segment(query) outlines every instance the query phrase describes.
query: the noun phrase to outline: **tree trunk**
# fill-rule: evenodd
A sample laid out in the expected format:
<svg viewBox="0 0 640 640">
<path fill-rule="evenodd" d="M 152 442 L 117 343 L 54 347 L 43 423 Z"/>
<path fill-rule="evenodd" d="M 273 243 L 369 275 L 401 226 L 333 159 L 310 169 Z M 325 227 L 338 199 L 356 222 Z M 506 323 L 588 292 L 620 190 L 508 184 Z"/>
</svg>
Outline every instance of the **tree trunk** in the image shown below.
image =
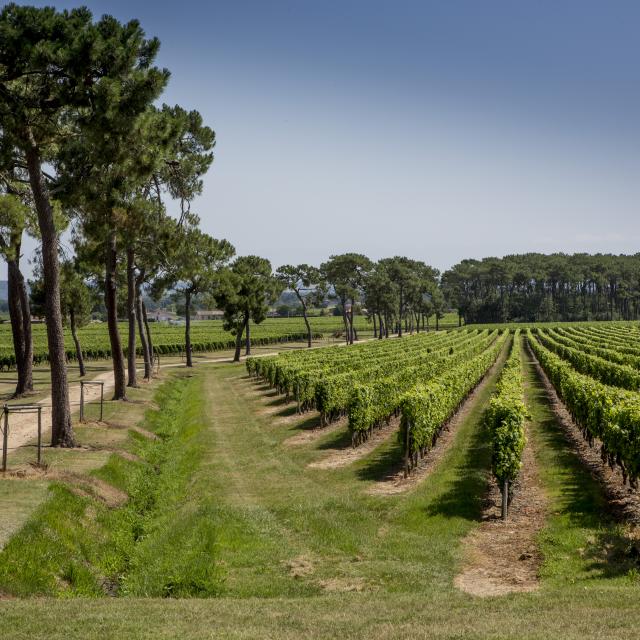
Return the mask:
<svg viewBox="0 0 640 640">
<path fill-rule="evenodd" d="M 33 351 L 31 317 L 30 305 L 24 278 L 20 270 L 19 264 L 21 248 L 22 230 L 11 232 L 9 249 L 12 259 L 7 259 L 8 273 L 8 302 L 18 379 L 14 397 L 19 397 L 33 390 Z"/>
<path fill-rule="evenodd" d="M 127 356 L 128 378 L 128 387 L 137 387 L 136 356 L 136 317 L 135 272 L 135 254 L 133 246 L 129 245 L 126 252 L 127 258 L 126 272 L 127 278 L 127 309 L 128 331 L 128 351 Z"/>
<path fill-rule="evenodd" d="M 113 400 L 126 400 L 126 388 L 124 356 L 118 327 L 117 308 L 117 290 L 116 277 L 117 261 L 116 232 L 111 230 L 107 242 L 105 258 L 105 302 L 114 374 L 114 391 Z"/>
<path fill-rule="evenodd" d="M 18 291 L 22 316 L 24 340 L 23 369 L 23 375 L 25 392 L 29 392 L 33 391 L 33 346 L 31 316 L 30 302 L 23 274 L 22 274 L 18 267 Z"/>
<path fill-rule="evenodd" d="M 30 145 L 26 150 L 26 155 L 30 184 L 38 217 L 39 228 L 41 236 L 42 258 L 45 292 L 45 310 L 51 380 L 52 412 L 52 446 L 71 447 L 75 445 L 75 440 L 71 420 L 65 353 L 64 335 L 60 302 L 60 281 L 58 247 L 58 236 L 48 192 L 42 176 L 40 153 L 29 130 Z"/>
<path fill-rule="evenodd" d="M 250 325 L 250 315 L 247 313 L 245 321 L 245 355 L 248 356 L 251 354 L 251 348 Z"/>
<path fill-rule="evenodd" d="M 152 369 L 153 367 L 155 358 L 152 337 L 149 324 L 148 319 L 145 302 L 140 297 L 140 301 L 142 310 L 142 315 L 144 323 L 148 346 L 149 352 L 149 356 Z"/>
<path fill-rule="evenodd" d="M 17 381 L 14 397 L 19 397 L 26 392 L 26 383 L 24 374 L 25 352 L 25 347 L 24 324 L 22 316 L 22 307 L 19 294 L 17 273 L 19 269 L 16 260 L 7 260 L 8 272 L 8 303 L 11 326 L 15 360 L 18 380 Z"/>
<path fill-rule="evenodd" d="M 398 337 L 401 338 L 402 336 L 402 321 L 403 301 L 403 297 L 402 290 L 401 288 L 399 295 L 399 315 L 398 320 L 399 318 L 398 327 Z"/>
<path fill-rule="evenodd" d="M 193 367 L 192 356 L 192 352 L 190 332 L 191 324 L 190 326 L 191 293 L 188 289 L 185 293 L 185 340 L 186 362 L 186 367 Z"/>
<path fill-rule="evenodd" d="M 308 348 L 312 348 L 312 333 L 310 324 L 307 315 L 307 308 L 306 303 L 304 299 L 296 289 L 295 292 L 301 304 L 303 316 L 307 331 L 307 336 Z"/>
<path fill-rule="evenodd" d="M 343 320 L 345 331 L 346 343 L 349 344 L 350 334 L 348 318 L 346 310 L 346 302 L 342 302 L 343 310 Z"/>
<path fill-rule="evenodd" d="M 242 341 L 246 320 L 244 320 L 237 330 L 235 352 L 233 362 L 239 362 L 240 360 Z"/>
<path fill-rule="evenodd" d="M 347 314 L 349 326 L 349 338 L 348 342 L 352 345 L 354 343 L 354 339 L 353 316 L 353 311 L 354 305 L 353 300 L 352 300 L 350 312 Z"/>
<path fill-rule="evenodd" d="M 84 377 L 86 373 L 81 345 L 79 339 L 77 335 L 77 331 L 75 319 L 75 313 L 73 308 L 69 308 L 69 313 L 70 327 L 75 347 L 77 361 L 78 361 L 80 377 Z"/>
<path fill-rule="evenodd" d="M 376 339 L 377 337 L 377 327 L 376 316 L 375 311 L 372 315 L 373 324 L 374 334 L 373 338 Z"/>
<path fill-rule="evenodd" d="M 142 348 L 144 363 L 144 379 L 148 381 L 151 379 L 152 371 L 152 361 L 147 338 L 145 331 L 143 319 L 143 306 L 141 294 L 141 286 L 144 279 L 144 271 L 142 271 L 136 279 L 135 288 L 136 320 L 137 320 L 138 332 Z"/>
</svg>

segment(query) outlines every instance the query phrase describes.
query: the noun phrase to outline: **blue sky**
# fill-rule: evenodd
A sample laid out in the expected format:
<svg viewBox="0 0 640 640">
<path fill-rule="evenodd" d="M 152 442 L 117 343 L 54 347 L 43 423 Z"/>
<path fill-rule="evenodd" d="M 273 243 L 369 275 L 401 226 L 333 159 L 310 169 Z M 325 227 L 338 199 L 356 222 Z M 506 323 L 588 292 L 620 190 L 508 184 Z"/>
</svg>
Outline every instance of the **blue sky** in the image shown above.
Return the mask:
<svg viewBox="0 0 640 640">
<path fill-rule="evenodd" d="M 333 253 L 360 251 L 375 259 L 398 253 L 421 259 L 443 270 L 460 259 L 529 251 L 639 252 L 640 225 L 636 211 L 640 202 L 640 72 L 637 30 L 640 18 L 639 2 L 543 1 L 317 1 L 139 2 L 88 2 L 96 17 L 107 12 L 123 20 L 138 18 L 149 36 L 158 36 L 162 43 L 158 64 L 171 69 L 172 77 L 163 101 L 198 109 L 217 134 L 216 160 L 205 182 L 205 193 L 194 205 L 207 232 L 230 240 L 241 254 L 255 253 L 269 258 L 275 267 L 288 262 L 320 263 Z M 58 1 L 59 9 L 76 5 Z"/>
</svg>

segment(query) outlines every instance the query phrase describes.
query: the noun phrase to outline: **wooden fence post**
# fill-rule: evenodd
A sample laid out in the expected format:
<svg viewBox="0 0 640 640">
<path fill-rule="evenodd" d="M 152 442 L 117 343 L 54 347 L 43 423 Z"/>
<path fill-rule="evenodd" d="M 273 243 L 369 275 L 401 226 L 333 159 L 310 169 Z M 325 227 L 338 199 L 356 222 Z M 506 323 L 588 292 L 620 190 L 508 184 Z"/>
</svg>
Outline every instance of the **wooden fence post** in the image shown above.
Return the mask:
<svg viewBox="0 0 640 640">
<path fill-rule="evenodd" d="M 40 405 L 38 408 L 38 429 L 37 452 L 37 464 L 40 465 L 41 463 L 41 455 L 42 433 L 42 419 L 41 421 L 42 408 Z"/>
<path fill-rule="evenodd" d="M 502 519 L 505 520 L 507 519 L 508 505 L 508 497 L 509 481 L 505 478 L 503 485 L 502 498 Z"/>
<path fill-rule="evenodd" d="M 81 386 L 80 393 L 80 418 L 79 418 L 81 423 L 84 422 L 84 381 L 79 382 Z"/>
<path fill-rule="evenodd" d="M 409 468 L 410 446 L 410 436 L 411 422 L 407 420 L 406 427 L 405 456 L 404 478 L 407 478 L 409 474 Z"/>
<path fill-rule="evenodd" d="M 3 411 L 4 420 L 3 437 L 3 444 L 2 467 L 2 471 L 5 472 L 7 467 L 8 436 L 8 413 L 7 404 L 4 404 Z"/>
</svg>

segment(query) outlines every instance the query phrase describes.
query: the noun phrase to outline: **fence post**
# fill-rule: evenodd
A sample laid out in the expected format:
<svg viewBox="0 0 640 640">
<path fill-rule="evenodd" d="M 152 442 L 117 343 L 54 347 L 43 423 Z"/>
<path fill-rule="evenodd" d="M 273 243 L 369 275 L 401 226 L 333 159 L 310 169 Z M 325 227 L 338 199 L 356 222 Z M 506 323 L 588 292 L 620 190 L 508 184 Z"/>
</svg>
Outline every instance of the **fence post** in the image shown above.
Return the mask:
<svg viewBox="0 0 640 640">
<path fill-rule="evenodd" d="M 102 383 L 101 386 L 100 406 L 100 422 L 104 421 L 103 420 L 103 408 L 104 388 L 104 383 Z"/>
<path fill-rule="evenodd" d="M 404 477 L 407 478 L 409 474 L 409 468 L 410 432 L 411 424 L 409 420 L 407 422 L 406 434 L 405 451 L 405 458 L 404 462 L 405 464 L 404 473 Z"/>
<path fill-rule="evenodd" d="M 502 519 L 505 520 L 507 519 L 508 503 L 508 492 L 509 484 L 508 479 L 505 478 L 503 485 L 502 498 Z"/>
<path fill-rule="evenodd" d="M 80 423 L 84 422 L 84 381 L 79 382 L 81 386 L 80 393 Z"/>
<path fill-rule="evenodd" d="M 37 453 L 37 464 L 40 465 L 41 463 L 41 454 L 42 432 L 42 424 L 41 419 L 42 407 L 38 406 L 38 430 Z"/>
<path fill-rule="evenodd" d="M 2 471 L 5 472 L 7 467 L 7 461 L 8 439 L 8 411 L 7 404 L 4 404 L 3 409 L 4 422 L 3 437 L 3 444 L 2 467 Z"/>
</svg>

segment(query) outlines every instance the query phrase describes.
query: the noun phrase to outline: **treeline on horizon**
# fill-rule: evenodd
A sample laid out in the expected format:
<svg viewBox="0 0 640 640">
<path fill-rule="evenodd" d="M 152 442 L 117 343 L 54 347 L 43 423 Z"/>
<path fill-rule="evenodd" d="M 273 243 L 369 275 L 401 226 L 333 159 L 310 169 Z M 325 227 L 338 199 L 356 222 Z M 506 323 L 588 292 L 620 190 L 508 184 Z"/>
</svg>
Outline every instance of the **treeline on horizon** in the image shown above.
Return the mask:
<svg viewBox="0 0 640 640">
<path fill-rule="evenodd" d="M 507 256 L 502 258 L 490 257 L 481 260 L 465 259 L 442 274 L 441 285 L 444 296 L 450 305 L 457 308 L 461 320 L 468 324 L 477 323 L 552 321 L 633 320 L 640 319 L 640 253 L 632 255 L 592 254 L 581 253 L 573 254 L 556 253 L 552 254 L 527 253 Z"/>
</svg>

